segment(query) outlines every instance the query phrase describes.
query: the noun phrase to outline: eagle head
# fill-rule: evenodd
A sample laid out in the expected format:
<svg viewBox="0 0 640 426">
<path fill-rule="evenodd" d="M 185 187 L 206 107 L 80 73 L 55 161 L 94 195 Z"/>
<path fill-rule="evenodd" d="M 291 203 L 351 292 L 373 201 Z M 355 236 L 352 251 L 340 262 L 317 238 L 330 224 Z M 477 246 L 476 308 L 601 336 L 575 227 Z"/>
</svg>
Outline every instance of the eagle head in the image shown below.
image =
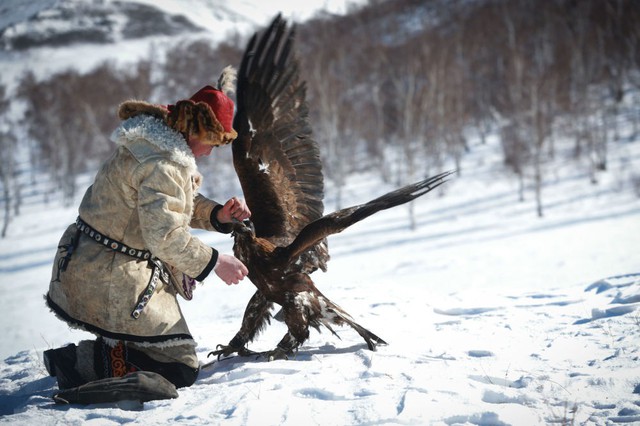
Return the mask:
<svg viewBox="0 0 640 426">
<path fill-rule="evenodd" d="M 253 223 L 248 219 L 243 221 L 239 221 L 234 219 L 233 224 L 233 228 L 232 233 L 235 238 L 246 238 L 251 239 L 255 238 L 255 227 Z"/>
</svg>

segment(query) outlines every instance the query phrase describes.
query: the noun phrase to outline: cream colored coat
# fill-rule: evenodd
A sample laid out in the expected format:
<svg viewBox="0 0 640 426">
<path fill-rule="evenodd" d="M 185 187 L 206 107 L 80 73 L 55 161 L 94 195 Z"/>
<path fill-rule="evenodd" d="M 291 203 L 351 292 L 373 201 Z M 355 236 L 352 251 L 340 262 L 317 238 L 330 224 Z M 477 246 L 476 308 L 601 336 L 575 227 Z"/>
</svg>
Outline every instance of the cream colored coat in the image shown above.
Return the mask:
<svg viewBox="0 0 640 426">
<path fill-rule="evenodd" d="M 160 119 L 147 115 L 138 115 L 124 121 L 112 137 L 119 147 L 99 171 L 92 186 L 88 188 L 79 209 L 79 215 L 88 224 L 104 235 L 137 249 L 146 249 L 163 261 L 192 277 L 197 277 L 213 267 L 217 252 L 189 233 L 189 227 L 214 230 L 209 217 L 216 203 L 196 193 L 201 183 L 194 157 L 181 134 L 172 130 Z M 159 280 L 156 290 L 139 318 L 135 320 L 130 314 L 149 283 L 152 270 L 147 261 L 133 258 L 125 254 L 117 253 L 81 233 L 77 246 L 72 254 L 66 270 L 58 271 L 59 261 L 67 252 L 59 248 L 54 264 L 47 301 L 50 308 L 73 327 L 82 328 L 102 336 L 141 343 L 182 344 L 194 344 L 176 297 L 176 290 Z M 61 238 L 60 247 L 69 243 L 77 228 L 72 224 Z"/>
</svg>

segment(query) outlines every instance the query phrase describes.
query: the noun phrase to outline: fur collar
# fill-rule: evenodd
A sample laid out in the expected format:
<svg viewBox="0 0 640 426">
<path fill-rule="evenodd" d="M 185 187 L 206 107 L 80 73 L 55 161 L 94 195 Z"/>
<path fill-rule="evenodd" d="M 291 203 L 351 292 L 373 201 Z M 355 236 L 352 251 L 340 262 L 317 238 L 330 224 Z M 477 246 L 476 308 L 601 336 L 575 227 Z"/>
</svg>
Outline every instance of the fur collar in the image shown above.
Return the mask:
<svg viewBox="0 0 640 426">
<path fill-rule="evenodd" d="M 111 140 L 119 145 L 128 146 L 132 145 L 135 140 L 139 139 L 143 139 L 163 151 L 169 153 L 169 158 L 179 164 L 189 168 L 195 172 L 197 168 L 194 155 L 181 134 L 167 126 L 163 120 L 152 115 L 148 115 L 143 113 L 128 118 L 115 130 L 111 136 Z"/>
</svg>

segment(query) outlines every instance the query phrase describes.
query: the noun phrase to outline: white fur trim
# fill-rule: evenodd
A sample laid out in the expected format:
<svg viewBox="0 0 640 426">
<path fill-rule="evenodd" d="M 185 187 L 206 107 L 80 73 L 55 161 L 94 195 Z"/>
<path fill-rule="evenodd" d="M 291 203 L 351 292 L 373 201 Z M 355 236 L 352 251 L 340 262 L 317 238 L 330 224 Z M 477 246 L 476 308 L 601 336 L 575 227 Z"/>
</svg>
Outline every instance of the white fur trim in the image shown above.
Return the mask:
<svg viewBox="0 0 640 426">
<path fill-rule="evenodd" d="M 188 167 L 195 172 L 197 169 L 195 158 L 190 148 L 181 134 L 167 126 L 162 120 L 152 116 L 142 114 L 123 121 L 121 125 L 115 129 L 111 136 L 111 140 L 117 144 L 125 146 L 137 139 L 143 139 L 156 146 L 162 150 L 170 153 L 170 159 L 183 166 Z"/>
<path fill-rule="evenodd" d="M 181 339 L 175 338 L 177 339 L 172 339 L 160 342 L 148 342 L 130 341 L 134 344 L 139 347 L 154 348 L 169 348 L 169 347 L 186 345 L 188 346 L 197 347 L 197 342 L 191 339 Z"/>
<path fill-rule="evenodd" d="M 191 339 L 176 339 L 178 338 L 160 342 L 156 342 L 152 343 L 148 342 L 132 341 L 124 340 L 126 342 L 132 343 L 139 347 L 154 348 L 169 348 L 169 347 L 186 345 L 188 346 L 197 347 L 197 343 Z M 102 336 L 101 336 L 103 340 L 108 346 L 112 348 L 116 346 L 122 340 L 118 340 Z"/>
</svg>

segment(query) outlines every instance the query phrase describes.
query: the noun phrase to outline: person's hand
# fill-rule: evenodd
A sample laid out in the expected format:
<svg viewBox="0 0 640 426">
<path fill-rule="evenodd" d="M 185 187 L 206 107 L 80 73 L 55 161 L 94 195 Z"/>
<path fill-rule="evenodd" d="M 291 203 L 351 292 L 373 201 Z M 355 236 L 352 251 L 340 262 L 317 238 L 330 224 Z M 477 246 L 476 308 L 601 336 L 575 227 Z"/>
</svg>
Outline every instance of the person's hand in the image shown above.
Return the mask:
<svg viewBox="0 0 640 426">
<path fill-rule="evenodd" d="M 250 218 L 251 213 L 245 201 L 236 197 L 232 197 L 234 198 L 229 199 L 217 213 L 217 218 L 218 222 L 223 223 L 231 223 L 233 219 L 240 221 Z"/>
<path fill-rule="evenodd" d="M 214 272 L 228 285 L 237 284 L 248 274 L 248 269 L 240 260 L 233 256 L 225 254 L 219 254 L 217 262 L 214 268 Z"/>
</svg>

